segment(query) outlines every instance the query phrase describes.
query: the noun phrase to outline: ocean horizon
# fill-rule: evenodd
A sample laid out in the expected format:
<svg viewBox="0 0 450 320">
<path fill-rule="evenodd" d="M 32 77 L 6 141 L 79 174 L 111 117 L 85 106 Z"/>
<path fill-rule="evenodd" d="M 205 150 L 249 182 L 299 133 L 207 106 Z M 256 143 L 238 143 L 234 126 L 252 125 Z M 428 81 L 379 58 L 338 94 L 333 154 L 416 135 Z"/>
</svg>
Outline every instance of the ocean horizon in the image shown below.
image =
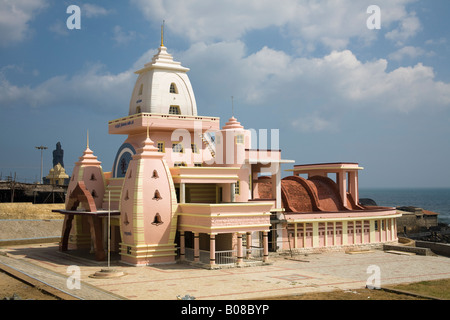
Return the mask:
<svg viewBox="0 0 450 320">
<path fill-rule="evenodd" d="M 359 193 L 359 198 L 368 198 L 373 200 L 380 206 L 396 207 L 403 206 L 412 206 L 417 207 L 434 212 L 439 213 L 438 220 L 440 223 L 450 224 L 450 188 L 360 188 Z"/>
</svg>

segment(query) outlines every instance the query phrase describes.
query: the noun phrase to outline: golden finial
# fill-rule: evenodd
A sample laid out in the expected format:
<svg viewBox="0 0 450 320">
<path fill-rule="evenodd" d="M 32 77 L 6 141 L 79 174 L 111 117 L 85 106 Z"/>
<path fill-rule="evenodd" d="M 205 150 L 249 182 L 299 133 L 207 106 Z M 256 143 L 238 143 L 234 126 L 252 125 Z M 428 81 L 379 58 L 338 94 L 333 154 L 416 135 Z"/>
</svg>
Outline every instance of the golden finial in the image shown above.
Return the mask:
<svg viewBox="0 0 450 320">
<path fill-rule="evenodd" d="M 87 130 L 87 149 L 89 149 L 89 130 Z"/>
<path fill-rule="evenodd" d="M 163 20 L 163 24 L 161 26 L 161 46 L 164 46 L 164 28 L 165 20 Z"/>
<path fill-rule="evenodd" d="M 235 96 L 231 96 L 231 101 L 232 99 L 231 103 L 232 101 L 232 118 L 234 118 L 235 112 L 234 97 Z"/>
</svg>

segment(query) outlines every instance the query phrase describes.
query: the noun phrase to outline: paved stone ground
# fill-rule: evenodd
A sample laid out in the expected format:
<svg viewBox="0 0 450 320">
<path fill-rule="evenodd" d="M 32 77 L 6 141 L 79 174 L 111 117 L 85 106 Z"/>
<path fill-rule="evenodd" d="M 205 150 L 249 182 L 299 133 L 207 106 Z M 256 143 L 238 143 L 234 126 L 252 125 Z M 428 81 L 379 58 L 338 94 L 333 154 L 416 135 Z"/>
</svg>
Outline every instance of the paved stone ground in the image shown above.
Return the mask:
<svg viewBox="0 0 450 320">
<path fill-rule="evenodd" d="M 338 252 L 295 257 L 295 261 L 282 256 L 272 257 L 272 265 L 250 267 L 209 270 L 183 264 L 137 267 L 127 266 L 113 261 L 110 266 L 127 274 L 123 277 L 111 279 L 90 278 L 94 273 L 104 268 L 106 264 L 59 252 L 57 244 L 42 244 L 36 245 L 12 246 L 0 249 L 0 262 L 25 271 L 30 275 L 43 278 L 45 282 L 83 299 L 90 300 L 128 299 L 135 300 L 174 300 L 179 296 L 190 295 L 199 300 L 230 300 L 257 299 L 277 296 L 296 295 L 308 292 L 317 292 L 364 288 L 372 272 L 368 272 L 369 265 L 379 266 L 381 286 L 393 284 L 450 278 L 450 258 L 434 256 L 398 255 L 376 250 L 369 253 L 349 254 Z M 67 273 L 68 267 L 74 265 L 80 267 L 81 275 L 81 289 L 67 289 L 67 279 L 71 274 Z"/>
</svg>

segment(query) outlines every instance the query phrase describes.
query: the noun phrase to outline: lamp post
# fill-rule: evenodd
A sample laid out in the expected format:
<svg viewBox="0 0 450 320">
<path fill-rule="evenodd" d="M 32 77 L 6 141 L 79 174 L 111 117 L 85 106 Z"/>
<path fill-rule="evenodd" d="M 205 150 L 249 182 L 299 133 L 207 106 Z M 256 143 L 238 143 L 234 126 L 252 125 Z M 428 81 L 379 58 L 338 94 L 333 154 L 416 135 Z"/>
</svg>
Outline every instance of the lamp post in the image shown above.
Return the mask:
<svg viewBox="0 0 450 320">
<path fill-rule="evenodd" d="M 42 179 L 43 175 L 43 150 L 49 149 L 47 147 L 40 145 L 42 146 L 36 147 L 35 147 L 36 149 L 41 150 L 41 160 L 40 177 L 40 182 L 42 185 L 43 181 Z"/>
</svg>

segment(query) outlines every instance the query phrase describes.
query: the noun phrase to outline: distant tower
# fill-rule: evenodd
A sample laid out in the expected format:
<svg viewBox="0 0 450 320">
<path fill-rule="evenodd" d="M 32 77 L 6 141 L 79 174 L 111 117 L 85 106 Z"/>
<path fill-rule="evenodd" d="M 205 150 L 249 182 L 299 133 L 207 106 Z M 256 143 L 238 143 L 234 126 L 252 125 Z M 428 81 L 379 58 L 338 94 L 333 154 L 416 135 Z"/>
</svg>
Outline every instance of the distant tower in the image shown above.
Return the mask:
<svg viewBox="0 0 450 320">
<path fill-rule="evenodd" d="M 64 163 L 63 159 L 64 155 L 64 151 L 61 147 L 61 143 L 57 141 L 56 148 L 53 152 L 53 167 L 54 167 L 59 163 L 64 169 Z"/>
</svg>

